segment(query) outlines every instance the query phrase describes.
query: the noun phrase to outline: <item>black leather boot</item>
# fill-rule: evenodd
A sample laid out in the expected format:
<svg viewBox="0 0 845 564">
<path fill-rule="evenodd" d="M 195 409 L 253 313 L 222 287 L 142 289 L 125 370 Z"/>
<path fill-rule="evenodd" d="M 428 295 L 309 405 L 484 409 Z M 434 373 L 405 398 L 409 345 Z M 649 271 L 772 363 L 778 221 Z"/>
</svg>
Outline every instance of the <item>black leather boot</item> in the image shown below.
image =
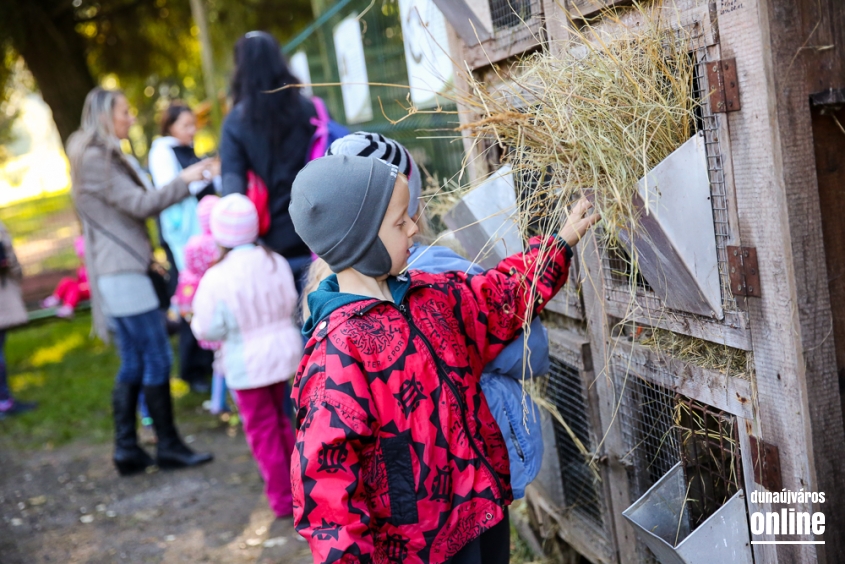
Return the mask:
<svg viewBox="0 0 845 564">
<path fill-rule="evenodd" d="M 156 463 L 162 469 L 172 469 L 195 466 L 214 460 L 211 453 L 195 453 L 185 445 L 179 436 L 174 424 L 171 395 L 169 383 L 158 386 L 144 386 L 144 393 L 148 408 L 158 440 Z"/>
<path fill-rule="evenodd" d="M 119 473 L 124 476 L 142 472 L 148 467 L 155 464 L 154 460 L 138 445 L 136 429 L 137 422 L 136 413 L 139 393 L 142 386 L 117 382 L 114 387 L 112 396 L 115 433 L 115 449 L 113 461 Z"/>
</svg>

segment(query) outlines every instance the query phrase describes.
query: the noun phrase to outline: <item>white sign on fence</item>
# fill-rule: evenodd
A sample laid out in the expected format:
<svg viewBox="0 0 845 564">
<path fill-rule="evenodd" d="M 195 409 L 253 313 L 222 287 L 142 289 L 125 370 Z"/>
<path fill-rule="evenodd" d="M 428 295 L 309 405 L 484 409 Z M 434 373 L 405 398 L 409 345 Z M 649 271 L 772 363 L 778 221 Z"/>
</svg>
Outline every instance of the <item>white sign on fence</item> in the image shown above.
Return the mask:
<svg viewBox="0 0 845 564">
<path fill-rule="evenodd" d="M 303 87 L 301 90 L 304 95 L 310 97 L 313 95 L 312 89 L 310 85 L 311 83 L 310 69 L 308 63 L 307 54 L 303 51 L 297 51 L 290 59 L 290 68 L 294 76 L 298 79 L 300 83 L 308 85 Z"/>
<path fill-rule="evenodd" d="M 333 35 L 345 113 L 346 123 L 351 124 L 366 122 L 373 118 L 372 106 L 363 44 L 360 25 L 355 16 L 350 16 L 335 27 Z"/>
<path fill-rule="evenodd" d="M 399 0 L 399 5 L 409 83 L 412 103 L 419 108 L 425 108 L 435 106 L 437 102 L 436 95 L 443 90 L 452 80 L 453 73 L 452 62 L 449 56 L 448 41 L 445 18 L 432 0 Z"/>
</svg>

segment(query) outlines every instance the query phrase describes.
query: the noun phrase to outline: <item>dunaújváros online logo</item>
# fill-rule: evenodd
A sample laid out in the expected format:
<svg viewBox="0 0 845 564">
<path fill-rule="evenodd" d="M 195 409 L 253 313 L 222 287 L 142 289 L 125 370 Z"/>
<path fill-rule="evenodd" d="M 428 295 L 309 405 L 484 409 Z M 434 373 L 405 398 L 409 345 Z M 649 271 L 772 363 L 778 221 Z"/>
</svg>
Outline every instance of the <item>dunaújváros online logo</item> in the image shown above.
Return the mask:
<svg viewBox="0 0 845 564">
<path fill-rule="evenodd" d="M 817 539 L 825 532 L 825 514 L 821 511 L 809 512 L 799 511 L 794 508 L 782 508 L 778 510 L 752 512 L 750 518 L 751 531 L 752 535 L 780 536 L 785 535 L 812 535 Z M 785 489 L 777 492 L 759 491 L 752 491 L 750 498 L 751 504 L 762 504 L 805 505 L 811 503 L 816 508 L 825 503 L 825 492 L 790 491 Z M 824 540 L 751 540 L 752 544 L 824 544 Z"/>
</svg>

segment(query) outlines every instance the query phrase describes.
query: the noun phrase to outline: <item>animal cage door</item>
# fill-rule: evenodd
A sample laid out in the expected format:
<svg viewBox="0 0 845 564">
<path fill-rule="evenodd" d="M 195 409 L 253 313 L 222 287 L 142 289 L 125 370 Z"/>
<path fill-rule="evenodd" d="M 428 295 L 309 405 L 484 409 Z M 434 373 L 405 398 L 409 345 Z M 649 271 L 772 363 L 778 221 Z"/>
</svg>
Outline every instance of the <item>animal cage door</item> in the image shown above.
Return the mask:
<svg viewBox="0 0 845 564">
<path fill-rule="evenodd" d="M 637 264 L 642 275 L 668 308 L 720 319 L 724 317 L 722 306 L 721 287 L 704 135 L 700 131 L 650 171 L 638 184 L 638 193 L 633 197 L 639 220 L 638 228 L 623 231 L 620 238 L 632 257 L 636 257 Z"/>
</svg>

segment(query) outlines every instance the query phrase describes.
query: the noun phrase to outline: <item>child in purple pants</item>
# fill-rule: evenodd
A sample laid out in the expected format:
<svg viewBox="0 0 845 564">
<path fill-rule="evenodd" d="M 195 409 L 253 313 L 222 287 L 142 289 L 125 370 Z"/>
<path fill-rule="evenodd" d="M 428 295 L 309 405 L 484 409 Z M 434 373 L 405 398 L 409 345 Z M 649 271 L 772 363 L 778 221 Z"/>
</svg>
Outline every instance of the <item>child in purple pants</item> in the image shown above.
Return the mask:
<svg viewBox="0 0 845 564">
<path fill-rule="evenodd" d="M 255 244 L 258 234 L 258 215 L 252 202 L 242 194 L 232 194 L 221 199 L 211 213 L 211 231 L 223 257 L 204 274 L 193 297 L 191 329 L 198 340 L 221 341 L 221 348 L 216 353 L 215 365 L 220 364 L 228 387 L 235 392 L 246 437 L 265 482 L 265 491 L 270 507 L 278 517 L 289 517 L 293 512 L 290 472 L 290 463 L 294 442 L 290 421 L 283 411 L 289 395 L 287 383 L 294 374 L 302 355 L 302 340 L 294 319 L 297 303 L 297 294 L 291 269 L 286 260 L 276 253 Z"/>
</svg>

